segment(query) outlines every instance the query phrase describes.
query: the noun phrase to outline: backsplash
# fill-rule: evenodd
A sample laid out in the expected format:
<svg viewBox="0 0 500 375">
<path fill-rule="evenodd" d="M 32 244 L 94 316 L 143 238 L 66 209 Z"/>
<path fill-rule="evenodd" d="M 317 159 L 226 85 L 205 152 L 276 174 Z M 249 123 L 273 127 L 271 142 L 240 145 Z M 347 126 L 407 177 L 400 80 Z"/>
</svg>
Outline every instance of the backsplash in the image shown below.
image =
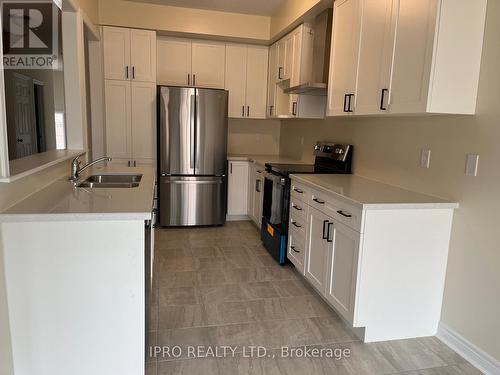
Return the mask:
<svg viewBox="0 0 500 375">
<path fill-rule="evenodd" d="M 280 139 L 280 124 L 279 120 L 258 120 L 236 119 L 229 119 L 228 132 L 228 154 L 279 155 Z"/>
</svg>

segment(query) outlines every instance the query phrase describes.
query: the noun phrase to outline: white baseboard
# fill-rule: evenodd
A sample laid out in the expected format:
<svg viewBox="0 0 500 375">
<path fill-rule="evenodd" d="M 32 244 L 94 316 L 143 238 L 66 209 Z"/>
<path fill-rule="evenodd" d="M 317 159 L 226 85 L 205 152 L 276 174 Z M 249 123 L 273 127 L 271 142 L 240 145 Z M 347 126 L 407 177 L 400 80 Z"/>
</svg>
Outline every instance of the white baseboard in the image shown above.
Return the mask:
<svg viewBox="0 0 500 375">
<path fill-rule="evenodd" d="M 468 361 L 474 366 L 486 375 L 496 375 L 500 374 L 500 362 L 470 342 L 442 322 L 438 326 L 437 338 L 439 339 L 456 352 Z"/>
<path fill-rule="evenodd" d="M 226 221 L 248 221 L 251 219 L 246 215 L 227 215 L 226 217 Z"/>
</svg>

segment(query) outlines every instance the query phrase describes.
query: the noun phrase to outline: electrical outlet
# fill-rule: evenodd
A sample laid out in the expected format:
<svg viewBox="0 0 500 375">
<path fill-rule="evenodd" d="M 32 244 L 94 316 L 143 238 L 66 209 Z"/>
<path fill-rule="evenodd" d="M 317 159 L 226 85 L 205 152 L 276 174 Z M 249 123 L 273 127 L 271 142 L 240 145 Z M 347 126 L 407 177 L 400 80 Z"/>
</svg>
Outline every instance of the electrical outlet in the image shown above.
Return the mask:
<svg viewBox="0 0 500 375">
<path fill-rule="evenodd" d="M 479 155 L 477 154 L 469 154 L 467 155 L 465 172 L 466 176 L 469 176 L 474 177 L 478 175 L 478 171 Z"/>
<path fill-rule="evenodd" d="M 431 149 L 424 149 L 421 151 L 421 155 L 420 164 L 421 168 L 429 169 L 430 165 Z"/>
</svg>

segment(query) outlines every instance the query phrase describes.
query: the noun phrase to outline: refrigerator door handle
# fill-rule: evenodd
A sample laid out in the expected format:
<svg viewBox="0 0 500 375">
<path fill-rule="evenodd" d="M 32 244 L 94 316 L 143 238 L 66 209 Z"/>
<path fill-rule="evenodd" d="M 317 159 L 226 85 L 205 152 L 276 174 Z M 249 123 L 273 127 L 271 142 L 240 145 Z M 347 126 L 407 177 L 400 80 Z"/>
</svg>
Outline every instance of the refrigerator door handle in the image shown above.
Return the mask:
<svg viewBox="0 0 500 375">
<path fill-rule="evenodd" d="M 190 148 L 190 166 L 194 171 L 195 165 L 195 160 L 196 156 L 195 149 L 195 140 L 196 136 L 195 131 L 195 118 L 196 110 L 195 110 L 197 102 L 196 97 L 196 91 L 195 94 L 191 96 L 190 115 L 190 143 L 191 141 Z"/>
</svg>

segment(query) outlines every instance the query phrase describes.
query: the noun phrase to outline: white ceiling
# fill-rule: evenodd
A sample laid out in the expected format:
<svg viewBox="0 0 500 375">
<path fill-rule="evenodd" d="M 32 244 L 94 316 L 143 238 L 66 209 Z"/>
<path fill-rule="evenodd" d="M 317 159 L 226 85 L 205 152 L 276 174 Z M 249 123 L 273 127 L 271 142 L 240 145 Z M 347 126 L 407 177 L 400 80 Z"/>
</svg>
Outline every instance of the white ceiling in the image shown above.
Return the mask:
<svg viewBox="0 0 500 375">
<path fill-rule="evenodd" d="M 212 10 L 235 13 L 239 13 L 255 15 L 270 16 L 274 15 L 281 4 L 287 0 L 127 0 L 130 1 L 175 6 L 189 8 Z"/>
</svg>

